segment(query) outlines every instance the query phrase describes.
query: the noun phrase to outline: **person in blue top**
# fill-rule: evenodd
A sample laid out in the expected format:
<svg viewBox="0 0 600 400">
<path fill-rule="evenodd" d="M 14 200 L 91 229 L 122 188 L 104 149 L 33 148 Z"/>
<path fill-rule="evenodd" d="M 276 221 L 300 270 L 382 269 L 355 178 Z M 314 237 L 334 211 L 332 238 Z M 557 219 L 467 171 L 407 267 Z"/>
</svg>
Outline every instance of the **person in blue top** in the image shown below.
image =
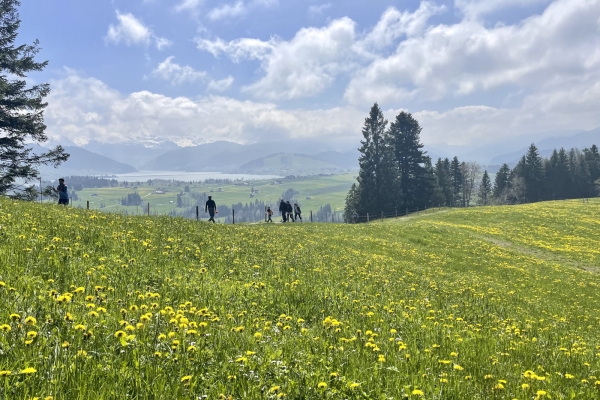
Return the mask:
<svg viewBox="0 0 600 400">
<path fill-rule="evenodd" d="M 69 200 L 68 189 L 67 185 L 64 183 L 64 179 L 60 177 L 59 182 L 59 184 L 55 190 L 57 192 L 58 192 L 59 197 L 58 204 L 61 205 L 65 205 L 65 206 L 69 204 Z"/>
</svg>

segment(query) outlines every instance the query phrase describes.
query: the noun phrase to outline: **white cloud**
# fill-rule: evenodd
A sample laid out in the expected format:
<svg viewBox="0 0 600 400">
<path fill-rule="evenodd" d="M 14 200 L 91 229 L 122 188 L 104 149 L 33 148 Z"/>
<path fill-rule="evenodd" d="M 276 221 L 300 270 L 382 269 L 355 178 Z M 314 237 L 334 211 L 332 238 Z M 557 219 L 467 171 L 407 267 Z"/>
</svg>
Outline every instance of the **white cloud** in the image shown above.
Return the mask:
<svg viewBox="0 0 600 400">
<path fill-rule="evenodd" d="M 254 39 L 244 38 L 226 42 L 219 38 L 213 41 L 201 38 L 196 39 L 198 50 L 207 51 L 217 58 L 222 54 L 229 56 L 234 62 L 238 63 L 245 59 L 255 59 L 262 60 L 266 58 L 273 50 L 277 40 L 273 39 L 269 41 L 262 41 L 258 39 Z"/>
<path fill-rule="evenodd" d="M 234 79 L 232 76 L 228 76 L 228 77 L 221 80 L 211 80 L 208 85 L 207 90 L 213 92 L 223 92 L 229 89 L 232 85 L 234 81 Z"/>
<path fill-rule="evenodd" d="M 358 45 L 362 50 L 367 52 L 384 48 L 396 43 L 398 39 L 404 36 L 411 37 L 422 33 L 430 17 L 445 10 L 445 6 L 438 6 L 434 3 L 427 1 L 423 1 L 417 10 L 413 12 L 406 11 L 402 12 L 391 6 L 385 11 L 376 25 Z"/>
<path fill-rule="evenodd" d="M 239 0 L 233 4 L 226 4 L 220 7 L 213 8 L 208 14 L 208 18 L 212 20 L 217 20 L 226 18 L 237 17 L 243 15 L 247 12 L 246 6 L 243 1 Z"/>
<path fill-rule="evenodd" d="M 80 144 L 93 139 L 110 142 L 159 138 L 172 140 L 179 143 L 189 143 L 202 138 L 248 142 L 278 138 L 309 138 L 336 141 L 348 144 L 357 144 L 361 137 L 360 132 L 369 107 L 340 106 L 328 109 L 308 110 L 303 109 L 283 110 L 272 103 L 243 101 L 221 96 L 203 96 L 192 99 L 185 97 L 170 97 L 145 91 L 123 95 L 97 79 L 80 77 L 76 72 L 67 70 L 68 75 L 63 79 L 51 81 L 52 91 L 48 99 L 49 105 L 45 113 L 48 135 L 53 138 L 65 137 Z M 597 112 L 600 107 L 600 72 L 594 71 L 585 76 L 566 81 L 550 83 L 537 93 L 526 96 L 520 108 L 498 108 L 486 106 L 469 106 L 453 108 L 446 111 L 410 110 L 423 126 L 422 140 L 429 145 L 437 143 L 482 145 L 498 138 L 506 140 L 528 133 L 555 130 L 593 129 L 599 126 Z M 399 110 L 388 110 L 385 117 L 392 119 Z"/>
<path fill-rule="evenodd" d="M 596 21 L 600 13 L 600 0 L 557 0 L 540 15 L 529 17 L 517 25 L 486 27 L 481 21 L 465 19 L 455 25 L 440 25 L 429 27 L 418 35 L 410 36 L 399 44 L 396 51 L 390 57 L 380 57 L 365 68 L 357 71 L 344 96 L 352 103 L 367 104 L 374 101 L 400 101 L 415 98 L 429 100 L 436 100 L 450 96 L 460 96 L 508 85 L 517 85 L 534 89 L 550 79 L 580 75 L 585 72 L 600 67 L 600 59 L 598 51 L 600 47 L 600 36 L 595 28 Z"/>
<path fill-rule="evenodd" d="M 108 30 L 105 40 L 108 43 L 118 44 L 123 43 L 128 46 L 135 45 L 141 45 L 148 46 L 153 40 L 158 49 L 161 50 L 171 45 L 173 43 L 165 38 L 159 37 L 154 34 L 151 29 L 144 25 L 142 21 L 138 19 L 131 13 L 120 13 L 117 9 L 116 16 L 118 21 L 117 25 L 110 24 Z"/>
<path fill-rule="evenodd" d="M 81 144 L 93 139 L 108 142 L 120 142 L 132 140 L 144 140 L 157 137 L 187 144 L 194 139 L 207 138 L 240 142 L 275 139 L 282 137 L 295 138 L 322 138 L 357 141 L 360 136 L 360 127 L 365 116 L 351 108 L 340 107 L 324 110 L 282 110 L 272 103 L 242 101 L 220 96 L 208 96 L 192 99 L 185 97 L 170 97 L 145 91 L 123 95 L 97 79 L 82 77 L 69 70 L 69 75 L 63 79 L 50 82 L 53 89 L 48 99 L 49 105 L 45 114 L 49 137 L 56 138 L 62 136 Z"/>
<path fill-rule="evenodd" d="M 214 21 L 224 19 L 240 17 L 246 15 L 250 10 L 258 7 L 269 8 L 279 4 L 278 0 L 254 0 L 249 2 L 245 2 L 242 0 L 238 0 L 233 3 L 225 4 L 219 7 L 215 7 L 208 12 L 207 17 Z"/>
<path fill-rule="evenodd" d="M 352 67 L 352 48 L 355 42 L 355 24 L 349 17 L 333 21 L 325 28 L 304 28 L 297 32 L 291 41 L 283 41 L 277 38 L 266 41 L 255 39 L 240 39 L 226 43 L 220 39 L 213 41 L 205 39 L 197 39 L 199 49 L 211 52 L 215 57 L 224 52 L 236 62 L 248 57 L 262 60 L 262 67 L 266 74 L 261 80 L 242 89 L 258 97 L 270 100 L 283 99 L 293 99 L 311 96 L 321 92 L 332 84 L 338 74 Z"/>
<path fill-rule="evenodd" d="M 308 11 L 309 15 L 314 16 L 320 15 L 326 10 L 332 7 L 332 3 L 324 3 L 326 4 L 317 5 L 313 5 L 309 6 Z"/>
<path fill-rule="evenodd" d="M 174 57 L 172 56 L 166 59 L 157 66 L 157 68 L 152 71 L 151 75 L 164 80 L 169 80 L 174 85 L 190 82 L 202 81 L 206 79 L 207 75 L 205 71 L 197 71 L 189 66 L 181 66 L 173 62 Z"/>
</svg>

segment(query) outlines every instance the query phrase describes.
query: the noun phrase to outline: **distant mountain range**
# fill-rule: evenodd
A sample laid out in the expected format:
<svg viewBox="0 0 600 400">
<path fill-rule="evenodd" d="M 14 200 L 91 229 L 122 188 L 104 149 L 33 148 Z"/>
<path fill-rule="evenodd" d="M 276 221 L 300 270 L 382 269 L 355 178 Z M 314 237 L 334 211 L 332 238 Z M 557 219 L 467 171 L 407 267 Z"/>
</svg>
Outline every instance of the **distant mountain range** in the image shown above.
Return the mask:
<svg viewBox="0 0 600 400">
<path fill-rule="evenodd" d="M 571 136 L 563 137 L 551 137 L 540 141 L 535 144 L 539 151 L 541 156 L 547 157 L 551 155 L 554 149 L 564 148 L 568 150 L 572 148 L 577 148 L 582 149 L 591 147 L 594 144 L 600 147 L 600 128 L 597 129 L 576 134 Z M 496 165 L 505 163 L 510 164 L 516 164 L 526 152 L 529 146 L 527 146 L 517 151 L 505 154 L 492 158 L 489 165 Z"/>
<path fill-rule="evenodd" d="M 71 154 L 70 159 L 57 170 L 46 167 L 41 168 L 43 175 L 92 175 L 113 174 L 144 171 L 227 172 L 261 174 L 306 174 L 327 173 L 358 168 L 359 151 L 355 149 L 341 152 L 334 151 L 313 140 L 288 140 L 280 142 L 257 143 L 246 145 L 222 141 L 186 147 L 180 147 L 173 142 L 156 140 L 148 143 L 122 143 L 110 144 L 93 141 L 82 147 L 75 146 L 72 142 L 67 142 L 66 151 Z M 495 165 L 504 163 L 515 164 L 525 153 L 530 143 L 531 136 L 517 138 L 474 148 L 463 146 L 424 146 L 435 163 L 438 157 L 449 157 L 458 156 L 461 161 L 477 161 L 485 165 Z M 541 155 L 548 156 L 554 148 L 585 148 L 595 144 L 600 145 L 600 128 L 591 131 L 561 132 L 545 137 L 538 135 L 539 140 L 535 141 Z"/>
<path fill-rule="evenodd" d="M 110 158 L 84 149 L 80 147 L 72 146 L 65 146 L 65 151 L 70 154 L 70 158 L 56 169 L 49 166 L 42 166 L 39 168 L 42 175 L 48 177 L 62 175 L 60 176 L 77 175 L 90 175 L 113 174 L 136 172 L 137 169 L 127 164 L 121 163 Z M 48 150 L 40 146 L 32 145 L 33 152 L 37 154 Z"/>
</svg>

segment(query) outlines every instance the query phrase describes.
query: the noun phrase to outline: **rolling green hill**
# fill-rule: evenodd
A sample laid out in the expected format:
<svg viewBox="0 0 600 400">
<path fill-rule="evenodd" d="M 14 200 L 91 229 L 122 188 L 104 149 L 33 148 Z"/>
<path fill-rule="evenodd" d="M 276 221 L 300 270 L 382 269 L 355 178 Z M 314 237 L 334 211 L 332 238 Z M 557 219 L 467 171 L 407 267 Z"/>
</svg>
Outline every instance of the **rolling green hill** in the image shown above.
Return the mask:
<svg viewBox="0 0 600 400">
<path fill-rule="evenodd" d="M 507 207 L 486 207 L 436 212 L 362 225 L 322 224 L 215 225 L 165 217 L 135 217 L 0 199 L 0 391 L 0 398 L 189 399 L 205 398 L 372 399 L 545 399 L 598 398 L 600 383 L 600 275 L 600 202 L 566 201 Z"/>
</svg>

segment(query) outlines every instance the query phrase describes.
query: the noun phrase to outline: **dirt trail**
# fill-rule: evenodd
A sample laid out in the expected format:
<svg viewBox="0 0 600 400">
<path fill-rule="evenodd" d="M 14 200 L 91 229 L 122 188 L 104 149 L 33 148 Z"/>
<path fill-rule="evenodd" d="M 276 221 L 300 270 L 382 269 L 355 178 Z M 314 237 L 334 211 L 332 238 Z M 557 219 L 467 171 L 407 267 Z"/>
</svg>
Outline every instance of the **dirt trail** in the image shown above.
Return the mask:
<svg viewBox="0 0 600 400">
<path fill-rule="evenodd" d="M 500 247 L 542 260 L 544 261 L 558 264 L 562 266 L 574 268 L 587 271 L 593 273 L 600 273 L 600 267 L 567 258 L 557 254 L 539 249 L 524 246 L 497 238 L 480 235 L 472 235 L 475 237 Z"/>
</svg>

